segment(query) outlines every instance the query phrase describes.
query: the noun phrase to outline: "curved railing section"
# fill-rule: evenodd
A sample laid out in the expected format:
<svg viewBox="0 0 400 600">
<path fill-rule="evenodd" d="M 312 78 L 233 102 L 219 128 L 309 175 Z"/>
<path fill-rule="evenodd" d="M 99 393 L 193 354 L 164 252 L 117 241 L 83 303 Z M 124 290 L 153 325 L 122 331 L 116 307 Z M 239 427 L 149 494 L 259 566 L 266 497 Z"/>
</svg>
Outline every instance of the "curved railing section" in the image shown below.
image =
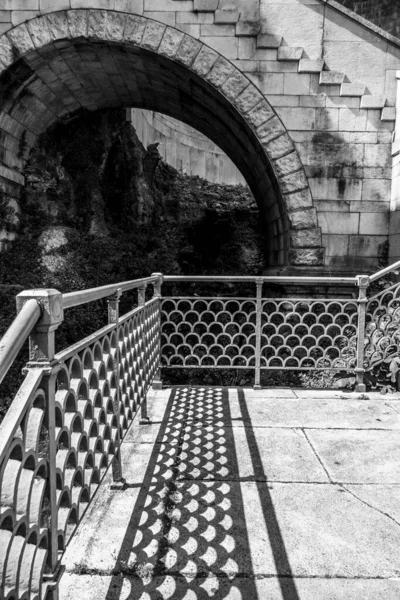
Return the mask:
<svg viewBox="0 0 400 600">
<path fill-rule="evenodd" d="M 384 362 L 390 363 L 390 369 L 392 373 L 392 381 L 395 381 L 399 365 L 400 337 L 400 281 L 396 280 L 400 270 L 400 261 L 369 277 L 369 285 L 374 284 L 374 287 L 381 287 L 380 291 L 371 294 L 368 300 L 366 313 L 364 367 L 367 372 Z"/>
<path fill-rule="evenodd" d="M 24 292 L 17 297 L 18 316 L 0 343 L 0 373 L 4 375 L 26 338 L 30 336 L 30 359 L 26 367 L 26 377 L 0 427 L 0 599 L 55 599 L 62 553 L 111 462 L 115 485 L 123 485 L 119 456 L 120 442 L 140 405 L 142 419 L 146 420 L 146 393 L 158 374 L 160 358 L 160 293 L 162 277 L 156 274 L 149 278 L 63 295 L 55 290 L 37 290 Z M 58 354 L 54 354 L 54 340 L 56 329 L 64 319 L 64 309 L 102 298 L 108 299 L 108 325 Z M 119 316 L 119 303 L 122 292 L 138 289 L 138 306 L 123 316 Z M 146 300 L 146 288 L 151 284 L 154 289 L 153 298 Z"/>
</svg>

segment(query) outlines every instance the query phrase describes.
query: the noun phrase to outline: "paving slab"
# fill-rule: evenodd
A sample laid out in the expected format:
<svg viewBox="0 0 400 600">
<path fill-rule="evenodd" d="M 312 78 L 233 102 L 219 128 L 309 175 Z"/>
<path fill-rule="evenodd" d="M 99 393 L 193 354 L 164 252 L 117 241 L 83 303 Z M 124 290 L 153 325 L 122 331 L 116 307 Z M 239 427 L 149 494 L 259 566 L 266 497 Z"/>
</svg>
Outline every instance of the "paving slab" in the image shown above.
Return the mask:
<svg viewBox="0 0 400 600">
<path fill-rule="evenodd" d="M 387 429 L 400 430 L 400 413 L 381 400 L 361 400 L 354 399 L 338 400 L 330 398 L 262 399 L 250 399 L 243 391 L 232 390 L 229 395 L 230 411 L 233 426 L 245 426 L 249 420 L 254 427 L 337 428 L 364 429 Z"/>
<path fill-rule="evenodd" d="M 149 397 L 150 425 L 140 426 L 137 418 L 123 441 L 121 451 L 125 490 L 111 490 L 112 476 L 108 472 L 62 558 L 66 570 L 60 582 L 60 600 L 140 600 L 207 600 L 327 600 L 397 600 L 400 596 L 400 529 L 398 423 L 400 413 L 381 399 L 303 398 L 287 394 L 264 397 L 243 390 L 215 388 L 182 388 L 157 392 Z"/>
<path fill-rule="evenodd" d="M 256 428 L 249 433 L 249 428 L 242 428 L 234 427 L 233 432 L 234 444 L 237 451 L 238 476 L 242 479 L 294 482 L 329 482 L 329 478 L 308 441 L 302 429 L 283 429 Z"/>
<path fill-rule="evenodd" d="M 400 452 L 399 435 L 397 431 L 355 430 L 311 430 L 306 433 L 333 481 L 353 483 L 380 483 L 393 484 L 400 483 Z"/>
</svg>

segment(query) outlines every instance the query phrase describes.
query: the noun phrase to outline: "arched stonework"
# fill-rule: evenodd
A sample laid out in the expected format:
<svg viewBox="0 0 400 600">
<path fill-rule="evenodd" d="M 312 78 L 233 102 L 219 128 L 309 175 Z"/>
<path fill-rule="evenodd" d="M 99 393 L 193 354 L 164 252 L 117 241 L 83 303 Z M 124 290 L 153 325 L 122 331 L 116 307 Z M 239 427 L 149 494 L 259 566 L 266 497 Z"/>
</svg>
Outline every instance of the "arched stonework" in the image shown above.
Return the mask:
<svg viewBox="0 0 400 600">
<path fill-rule="evenodd" d="M 33 145 L 37 136 L 58 119 L 82 107 L 92 110 L 116 106 L 139 107 L 164 113 L 181 120 L 198 129 L 221 147 L 243 173 L 257 201 L 267 234 L 270 265 L 322 265 L 323 257 L 320 232 L 307 179 L 297 152 L 282 122 L 259 89 L 228 60 L 200 41 L 174 28 L 142 16 L 107 10 L 92 10 L 81 9 L 52 13 L 21 24 L 0 37 L 0 126 L 2 130 L 2 161 L 8 167 L 0 172 L 9 183 L 24 184 L 20 174 L 28 148 Z"/>
</svg>

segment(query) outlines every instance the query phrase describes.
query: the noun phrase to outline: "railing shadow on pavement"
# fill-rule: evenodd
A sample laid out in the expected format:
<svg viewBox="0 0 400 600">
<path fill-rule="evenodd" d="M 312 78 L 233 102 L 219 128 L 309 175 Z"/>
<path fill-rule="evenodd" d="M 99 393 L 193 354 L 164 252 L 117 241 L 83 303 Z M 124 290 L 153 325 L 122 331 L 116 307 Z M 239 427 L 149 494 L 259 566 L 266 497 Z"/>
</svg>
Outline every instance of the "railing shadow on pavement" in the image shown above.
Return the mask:
<svg viewBox="0 0 400 600">
<path fill-rule="evenodd" d="M 248 520 L 253 516 L 246 514 L 242 490 L 227 389 L 219 388 L 178 388 L 172 390 L 161 427 L 148 464 L 141 491 L 135 504 L 117 560 L 106 600 L 118 598 L 123 589 L 125 598 L 140 598 L 186 600 L 224 599 L 229 598 L 255 600 L 259 598 L 253 566 L 249 538 Z M 251 446 L 256 486 L 265 521 L 269 544 L 271 548 L 283 600 L 299 600 L 285 547 L 251 424 L 243 391 L 239 389 L 239 401 L 248 441 Z"/>
</svg>

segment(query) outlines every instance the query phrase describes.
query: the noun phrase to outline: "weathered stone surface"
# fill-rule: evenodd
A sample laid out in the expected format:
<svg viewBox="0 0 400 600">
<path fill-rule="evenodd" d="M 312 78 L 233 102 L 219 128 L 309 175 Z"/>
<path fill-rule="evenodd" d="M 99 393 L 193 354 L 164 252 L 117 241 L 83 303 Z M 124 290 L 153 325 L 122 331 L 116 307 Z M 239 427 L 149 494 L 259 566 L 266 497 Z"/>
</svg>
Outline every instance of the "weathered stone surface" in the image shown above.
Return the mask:
<svg viewBox="0 0 400 600">
<path fill-rule="evenodd" d="M 200 50 L 202 46 L 201 42 L 185 34 L 178 51 L 175 57 L 177 61 L 189 67 L 193 62 L 197 54 Z"/>
<path fill-rule="evenodd" d="M 233 10 L 216 10 L 215 15 L 215 23 L 218 24 L 234 24 L 238 22 L 239 18 L 239 13 Z"/>
<path fill-rule="evenodd" d="M 35 48 L 31 37 L 27 28 L 25 24 L 21 24 L 9 32 L 8 36 L 17 50 L 22 55 Z"/>
<path fill-rule="evenodd" d="M 278 60 L 293 61 L 297 61 L 301 59 L 304 51 L 302 47 L 296 47 L 282 46 L 278 48 Z"/>
<path fill-rule="evenodd" d="M 234 68 L 231 62 L 220 56 L 208 74 L 207 73 L 206 79 L 216 87 L 219 88 L 223 85 L 229 76 L 233 72 Z"/>
<path fill-rule="evenodd" d="M 257 129 L 257 132 L 260 137 L 263 137 L 263 133 L 260 134 L 261 128 L 263 132 L 264 130 L 259 126 L 267 127 L 266 122 L 270 120 L 275 114 L 272 108 L 266 100 L 262 100 L 256 107 L 247 114 L 247 119 L 253 127 Z"/>
<path fill-rule="evenodd" d="M 315 208 L 308 208 L 310 209 L 299 210 L 292 212 L 288 212 L 288 217 L 291 224 L 292 228 L 297 230 L 302 229 L 315 228 L 317 225 L 317 221 L 316 212 Z"/>
<path fill-rule="evenodd" d="M 275 160 L 291 152 L 294 148 L 291 138 L 288 134 L 284 134 L 264 146 L 270 159 Z"/>
<path fill-rule="evenodd" d="M 86 36 L 87 32 L 87 27 L 88 11 L 84 10 L 70 10 L 67 14 L 68 18 L 69 26 L 70 33 L 73 38 L 77 37 Z"/>
<path fill-rule="evenodd" d="M 298 191 L 284 195 L 284 201 L 286 205 L 288 211 L 295 211 L 299 209 L 308 208 L 313 206 L 313 202 L 309 188 L 304 190 Z"/>
<path fill-rule="evenodd" d="M 231 100 L 235 98 L 246 88 L 249 83 L 248 79 L 236 68 L 224 84 L 221 89 L 227 98 Z"/>
<path fill-rule="evenodd" d="M 146 25 L 146 19 L 143 18 L 137 15 L 128 15 L 126 20 L 125 31 L 124 37 L 125 41 L 131 42 L 139 45 L 142 39 L 143 35 Z"/>
<path fill-rule="evenodd" d="M 169 27 L 166 28 L 162 41 L 159 48 L 159 53 L 172 59 L 176 54 L 182 41 L 184 34 L 176 29 Z"/>
<path fill-rule="evenodd" d="M 297 266 L 316 266 L 323 265 L 324 253 L 322 249 L 290 249 L 290 261 L 292 265 Z"/>
<path fill-rule="evenodd" d="M 263 100 L 263 96 L 252 83 L 234 100 L 234 103 L 237 107 L 243 114 L 248 112 Z"/>
<path fill-rule="evenodd" d="M 208 47 L 204 45 L 203 46 L 200 51 L 197 55 L 191 67 L 194 72 L 201 76 L 206 76 L 209 72 L 216 61 L 217 61 L 218 55 L 215 51 Z"/>
<path fill-rule="evenodd" d="M 273 139 L 286 132 L 285 129 L 280 120 L 277 116 L 274 116 L 268 120 L 268 121 L 257 128 L 257 135 L 261 140 L 263 145 L 268 152 L 268 145 L 269 141 Z"/>
<path fill-rule="evenodd" d="M 49 43 L 51 39 L 49 28 L 49 21 L 43 17 L 29 21 L 27 25 L 31 36 L 34 43 L 36 47 L 41 47 Z"/>
<path fill-rule="evenodd" d="M 276 173 L 280 176 L 302 169 L 302 164 L 296 151 L 294 151 L 281 158 L 274 161 L 274 168 Z"/>
<path fill-rule="evenodd" d="M 322 239 L 321 232 L 320 228 L 309 228 L 307 229 L 303 229 L 296 231 L 291 231 L 290 238 L 292 247 L 301 248 L 321 247 Z"/>
<path fill-rule="evenodd" d="M 107 15 L 107 20 L 105 30 L 105 37 L 110 40 L 120 41 L 124 39 L 124 32 L 126 20 L 126 14 L 117 12 L 109 11 Z"/>
<path fill-rule="evenodd" d="M 303 169 L 302 169 L 294 173 L 291 173 L 280 178 L 280 185 L 283 193 L 288 193 L 304 189 L 308 187 L 308 182 L 305 173 Z"/>
<path fill-rule="evenodd" d="M 264 49 L 279 48 L 282 42 L 282 36 L 278 35 L 260 33 L 257 37 L 257 48 Z"/>
<path fill-rule="evenodd" d="M 160 44 L 165 31 L 166 27 L 165 25 L 155 21 L 148 20 L 146 26 L 141 43 L 142 47 L 152 50 L 156 50 Z"/>
<path fill-rule="evenodd" d="M 241 37 L 252 37 L 257 36 L 260 32 L 261 25 L 259 21 L 252 22 L 250 21 L 240 21 L 236 25 L 236 36 Z"/>
<path fill-rule="evenodd" d="M 194 10 L 200 12 L 208 12 L 215 11 L 218 7 L 218 0 L 194 0 Z"/>
<path fill-rule="evenodd" d="M 50 35 L 52 40 L 65 39 L 70 37 L 69 28 L 67 14 L 66 12 L 57 12 L 47 15 L 46 17 L 49 23 L 49 27 Z"/>
<path fill-rule="evenodd" d="M 103 10 L 90 10 L 88 18 L 88 36 L 96 38 L 103 38 L 105 34 L 105 28 L 107 15 L 107 11 Z"/>
</svg>

